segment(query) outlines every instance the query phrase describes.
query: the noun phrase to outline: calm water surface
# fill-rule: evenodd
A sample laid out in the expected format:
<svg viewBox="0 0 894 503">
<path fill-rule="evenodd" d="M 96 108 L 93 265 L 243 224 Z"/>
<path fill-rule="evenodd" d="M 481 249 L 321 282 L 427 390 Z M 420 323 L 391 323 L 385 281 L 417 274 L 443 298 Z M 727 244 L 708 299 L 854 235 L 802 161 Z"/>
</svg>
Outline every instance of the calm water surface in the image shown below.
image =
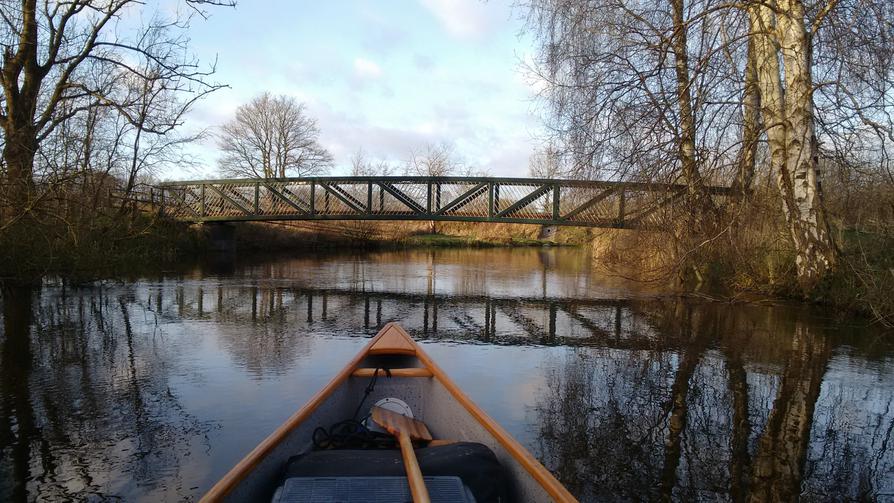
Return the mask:
<svg viewBox="0 0 894 503">
<path fill-rule="evenodd" d="M 894 348 L 886 337 L 854 320 L 834 319 L 821 311 L 781 305 L 733 305 L 665 299 L 592 273 L 586 251 L 526 249 L 398 252 L 259 260 L 199 267 L 185 273 L 75 287 L 51 280 L 29 287 L 5 285 L 0 298 L 0 501 L 63 500 L 195 500 L 238 460 L 322 386 L 387 321 L 401 321 L 470 396 L 542 460 L 581 500 L 743 500 L 750 496 L 765 500 L 894 500 Z"/>
</svg>

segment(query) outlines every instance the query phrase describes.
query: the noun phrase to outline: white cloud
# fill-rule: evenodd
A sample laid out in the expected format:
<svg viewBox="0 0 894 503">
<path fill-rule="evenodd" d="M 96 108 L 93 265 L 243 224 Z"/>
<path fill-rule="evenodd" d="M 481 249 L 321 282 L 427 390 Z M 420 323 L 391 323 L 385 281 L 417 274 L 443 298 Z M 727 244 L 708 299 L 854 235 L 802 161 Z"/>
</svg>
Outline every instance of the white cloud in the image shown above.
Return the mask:
<svg viewBox="0 0 894 503">
<path fill-rule="evenodd" d="M 438 128 L 434 122 L 430 121 L 426 121 L 418 124 L 412 129 L 416 132 L 423 135 L 431 135 L 435 133 Z"/>
<path fill-rule="evenodd" d="M 370 60 L 362 58 L 356 58 L 354 61 L 354 70 L 357 76 L 363 78 L 377 79 L 382 76 L 382 70 L 376 63 Z"/>
<path fill-rule="evenodd" d="M 446 31 L 453 37 L 464 40 L 473 40 L 482 38 L 488 33 L 493 23 L 493 16 L 484 3 L 479 0 L 421 0 L 422 5 L 432 13 L 440 22 Z"/>
</svg>

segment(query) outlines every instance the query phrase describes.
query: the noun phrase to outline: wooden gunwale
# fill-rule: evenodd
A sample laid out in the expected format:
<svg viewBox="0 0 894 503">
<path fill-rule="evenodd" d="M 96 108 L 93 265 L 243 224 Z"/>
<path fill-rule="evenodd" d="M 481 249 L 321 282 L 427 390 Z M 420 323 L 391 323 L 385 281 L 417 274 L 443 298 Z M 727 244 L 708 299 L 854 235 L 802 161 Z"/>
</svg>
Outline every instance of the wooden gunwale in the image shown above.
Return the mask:
<svg viewBox="0 0 894 503">
<path fill-rule="evenodd" d="M 201 498 L 199 502 L 214 502 L 221 501 L 228 494 L 282 441 L 299 425 L 313 413 L 351 374 L 367 355 L 369 349 L 382 338 L 391 323 L 389 323 L 323 388 L 319 391 L 302 407 L 290 417 L 240 461 Z"/>
<path fill-rule="evenodd" d="M 577 500 L 550 472 L 505 430 L 472 401 L 417 344 L 417 359 L 431 371 L 434 376 L 453 396 L 509 453 L 513 458 L 525 468 L 528 472 L 546 491 L 557 502 L 576 502 Z M 411 339 L 401 328 L 397 326 L 405 336 Z"/>
<path fill-rule="evenodd" d="M 370 353 L 370 349 L 387 336 L 387 342 L 395 341 L 394 329 L 412 345 L 416 357 L 426 368 L 394 369 L 391 374 L 396 377 L 430 377 L 422 374 L 426 371 L 443 385 L 450 393 L 507 451 L 545 490 L 557 502 L 577 502 L 576 498 L 535 458 L 507 432 L 472 401 L 397 323 L 388 323 L 380 331 L 328 384 L 314 395 L 309 401 L 266 438 L 237 464 L 202 497 L 200 502 L 217 502 L 224 498 L 282 441 L 299 425 L 305 420 L 349 377 L 356 374 L 372 376 L 376 369 L 356 368 Z M 398 342 L 397 348 L 400 353 L 406 352 L 406 345 Z M 379 345 L 377 354 L 385 354 L 384 344 Z M 413 375 L 399 376 L 395 371 L 406 372 Z"/>
</svg>

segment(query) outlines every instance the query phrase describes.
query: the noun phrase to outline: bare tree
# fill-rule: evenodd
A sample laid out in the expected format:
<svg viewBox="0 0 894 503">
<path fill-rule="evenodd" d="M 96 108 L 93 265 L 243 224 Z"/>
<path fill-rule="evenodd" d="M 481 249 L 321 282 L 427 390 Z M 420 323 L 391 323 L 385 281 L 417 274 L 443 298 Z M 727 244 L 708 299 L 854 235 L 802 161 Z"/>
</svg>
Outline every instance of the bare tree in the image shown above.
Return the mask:
<svg viewBox="0 0 894 503">
<path fill-rule="evenodd" d="M 121 108 L 119 113 L 126 121 L 127 161 L 120 173 L 124 180 L 123 189 L 124 195 L 129 195 L 140 177 L 153 174 L 160 166 L 175 164 L 182 168 L 190 163 L 190 159 L 182 154 L 181 147 L 202 138 L 207 134 L 204 130 L 187 134 L 180 133 L 177 129 L 181 124 L 183 116 L 188 112 L 195 100 L 183 100 L 169 89 L 166 81 L 158 78 L 160 71 L 156 68 L 150 68 L 145 73 L 147 78 L 131 78 L 128 87 L 128 106 Z"/>
<path fill-rule="evenodd" d="M 446 142 L 442 142 L 437 144 L 429 143 L 421 150 L 412 150 L 405 166 L 406 174 L 414 176 L 443 177 L 456 175 L 461 171 L 468 171 L 455 152 L 454 146 Z M 433 234 L 438 233 L 438 227 L 436 221 L 429 221 L 429 232 Z"/>
<path fill-rule="evenodd" d="M 219 162 L 221 170 L 229 176 L 268 178 L 292 176 L 309 176 L 325 173 L 332 164 L 332 155 L 318 143 L 319 129 L 316 120 L 307 115 L 305 105 L 288 96 L 275 96 L 265 93 L 238 108 L 234 119 L 223 126 L 219 134 L 219 147 L 223 155 Z"/>
<path fill-rule="evenodd" d="M 823 158 L 844 170 L 876 164 L 871 178 L 894 180 L 890 175 L 894 127 L 894 41 L 894 16 L 889 3 L 881 0 L 748 0 L 730 3 L 713 0 L 628 2 L 619 0 L 529 0 L 531 21 L 541 40 L 541 55 L 533 69 L 547 84 L 544 95 L 552 111 L 549 121 L 552 138 L 569 160 L 573 177 L 685 182 L 698 199 L 707 202 L 700 187 L 707 182 L 731 185 L 747 198 L 757 180 L 771 181 L 778 203 L 778 219 L 786 228 L 801 289 L 808 293 L 837 265 L 838 251 L 830 232 L 818 167 Z M 686 225 L 703 236 L 692 243 L 703 243 L 718 227 Z"/>
<path fill-rule="evenodd" d="M 708 205 L 708 199 L 701 193 L 705 180 L 730 167 L 729 145 L 739 139 L 726 133 L 738 122 L 736 108 L 725 106 L 739 91 L 734 61 L 724 49 L 735 50 L 736 33 L 726 25 L 736 26 L 735 12 L 718 10 L 719 0 L 696 0 L 685 6 L 677 1 L 626 2 L 615 0 L 576 1 L 572 0 L 530 0 L 530 18 L 541 44 L 540 56 L 531 69 L 546 85 L 544 94 L 550 113 L 547 121 L 553 145 L 569 160 L 570 175 L 578 178 L 678 182 L 689 184 L 691 192 Z"/>
<path fill-rule="evenodd" d="M 15 213 L 21 214 L 33 204 L 34 162 L 41 142 L 66 121 L 97 107 L 126 108 L 129 104 L 128 81 L 132 78 L 155 80 L 169 92 L 189 95 L 194 100 L 221 87 L 206 80 L 215 68 L 202 69 L 188 50 L 187 32 L 191 16 L 168 18 L 158 14 L 128 37 L 114 27 L 123 16 L 136 16 L 144 10 L 144 3 L 137 0 L 73 0 L 67 2 L 24 0 L 20 3 L 6 2 L 0 3 L 0 44 L 3 48 L 0 82 L 2 97 L 0 104 L 0 126 L 3 132 L 3 159 L 8 202 Z M 230 3 L 216 0 L 185 0 L 186 4 L 194 7 L 193 14 L 205 14 L 198 9 L 203 5 Z M 157 73 L 151 76 L 142 72 L 151 66 Z"/>
<path fill-rule="evenodd" d="M 351 176 L 389 176 L 393 174 L 395 170 L 393 166 L 384 160 L 379 160 L 375 161 L 368 158 L 366 153 L 361 147 L 351 156 Z"/>
<path fill-rule="evenodd" d="M 551 179 L 558 178 L 563 178 L 565 174 L 562 162 L 561 154 L 557 148 L 553 145 L 549 145 L 544 148 L 532 154 L 529 160 L 529 176 L 537 178 L 547 178 Z"/>
<path fill-rule="evenodd" d="M 406 163 L 405 170 L 407 174 L 418 176 L 431 176 L 435 177 L 456 175 L 459 172 L 465 170 L 464 164 L 458 157 L 453 146 L 445 142 L 435 144 L 428 144 L 421 150 L 411 150 L 410 155 Z"/>
</svg>

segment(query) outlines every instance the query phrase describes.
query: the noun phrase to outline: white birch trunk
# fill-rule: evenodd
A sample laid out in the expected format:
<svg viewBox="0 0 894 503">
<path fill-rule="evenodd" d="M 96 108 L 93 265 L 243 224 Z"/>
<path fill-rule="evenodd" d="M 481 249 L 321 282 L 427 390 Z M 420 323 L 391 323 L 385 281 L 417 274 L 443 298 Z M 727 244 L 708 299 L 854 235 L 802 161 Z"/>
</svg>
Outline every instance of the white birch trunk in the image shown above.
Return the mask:
<svg viewBox="0 0 894 503">
<path fill-rule="evenodd" d="M 798 278 L 802 289 L 806 293 L 813 289 L 835 262 L 835 249 L 826 225 L 817 175 L 817 147 L 814 134 L 810 42 L 805 29 L 803 4 L 798 0 L 780 0 L 775 14 L 772 4 L 752 4 L 749 8 L 756 58 L 761 107 L 770 153 L 770 164 L 782 201 L 782 208 L 795 249 Z"/>
<path fill-rule="evenodd" d="M 811 41 L 806 31 L 804 6 L 801 0 L 780 0 L 779 30 L 782 37 L 781 51 L 784 64 L 786 89 L 785 112 L 788 120 L 786 131 L 786 164 L 788 168 L 788 178 L 784 197 L 788 200 L 790 230 L 797 249 L 796 261 L 800 283 L 805 290 L 812 288 L 833 267 L 835 260 L 835 249 L 829 233 L 822 203 L 817 171 L 818 149 L 814 131 L 813 86 L 811 71 L 812 57 Z"/>
</svg>

